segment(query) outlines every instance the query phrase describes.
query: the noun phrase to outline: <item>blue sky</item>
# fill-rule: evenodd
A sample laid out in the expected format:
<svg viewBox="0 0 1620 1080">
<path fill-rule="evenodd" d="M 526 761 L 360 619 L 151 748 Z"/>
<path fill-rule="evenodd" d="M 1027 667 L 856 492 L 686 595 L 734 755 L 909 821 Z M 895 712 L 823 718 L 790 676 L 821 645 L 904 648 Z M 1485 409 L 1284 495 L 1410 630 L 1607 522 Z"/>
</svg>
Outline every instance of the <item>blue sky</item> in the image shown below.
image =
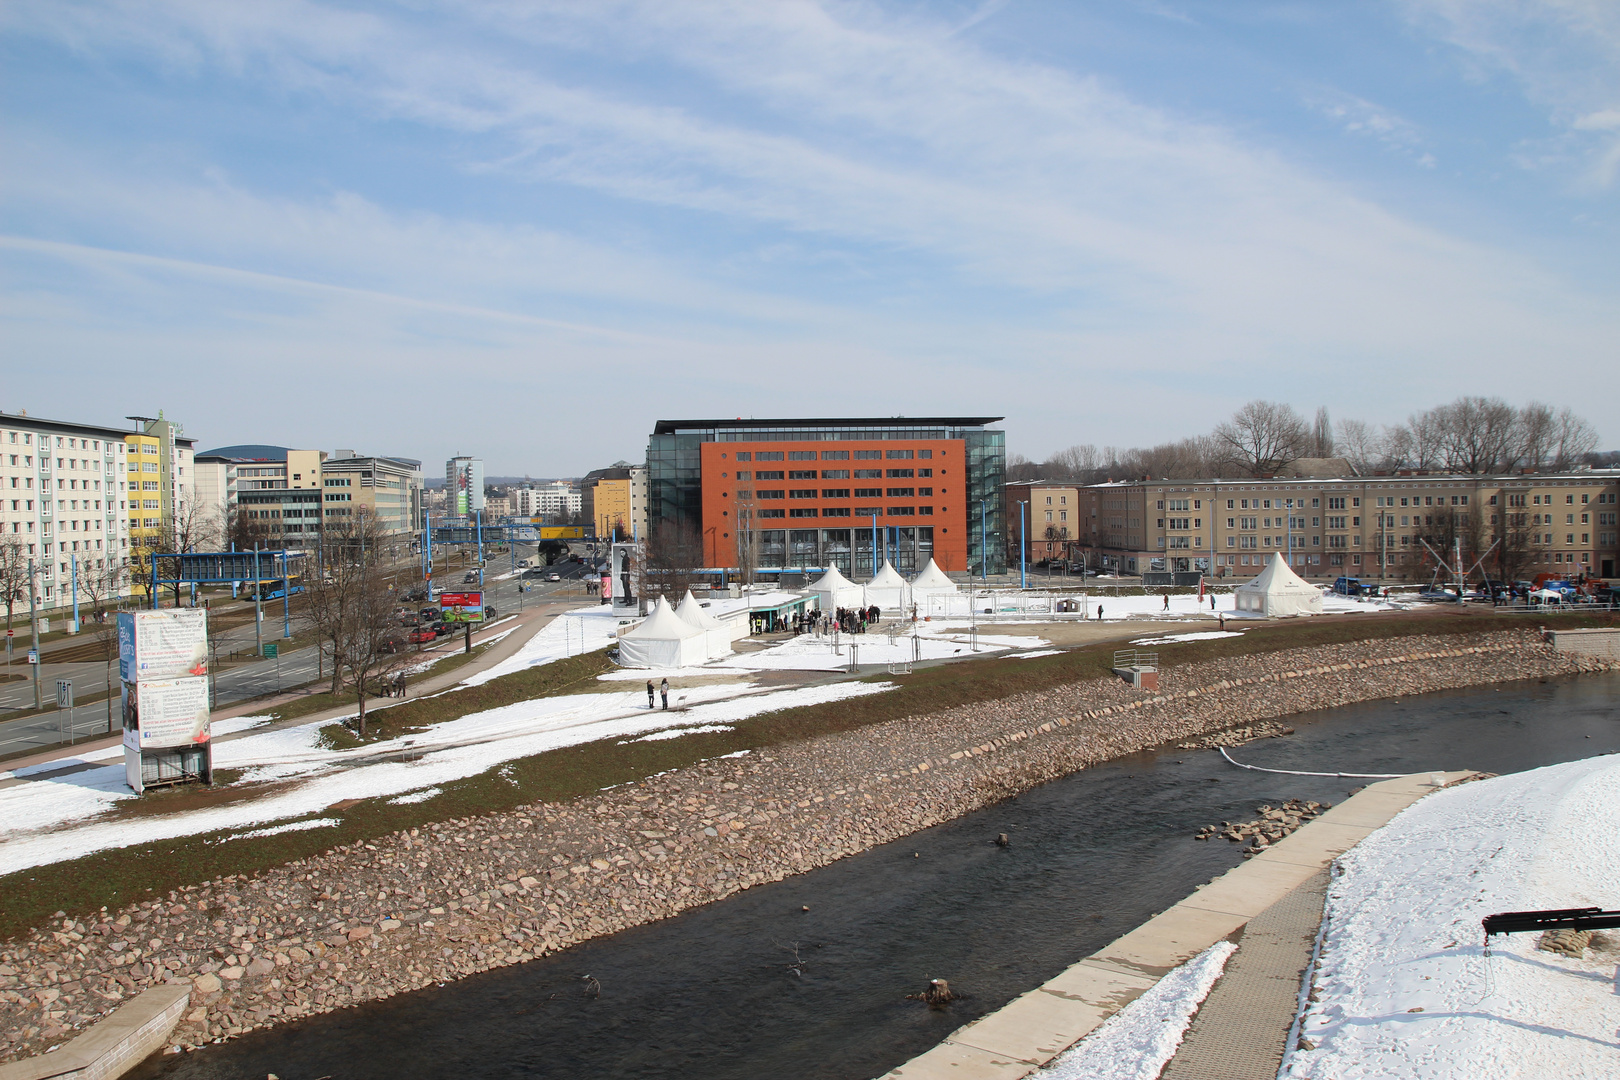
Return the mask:
<svg viewBox="0 0 1620 1080">
<path fill-rule="evenodd" d="M 1620 6 L 1607 0 L 1393 0 L 1386 2 L 639 3 L 108 2 L 10 0 L 0 11 L 0 409 L 103 422 L 163 408 L 205 446 L 258 441 L 442 459 L 455 452 L 483 455 L 490 473 L 569 474 L 640 454 L 658 417 L 1005 414 L 1011 449 L 1036 458 L 1076 442 L 1141 445 L 1204 431 L 1252 396 L 1385 424 L 1466 392 L 1574 406 L 1613 444 L 1620 441 L 1604 392 L 1620 365 Z"/>
</svg>

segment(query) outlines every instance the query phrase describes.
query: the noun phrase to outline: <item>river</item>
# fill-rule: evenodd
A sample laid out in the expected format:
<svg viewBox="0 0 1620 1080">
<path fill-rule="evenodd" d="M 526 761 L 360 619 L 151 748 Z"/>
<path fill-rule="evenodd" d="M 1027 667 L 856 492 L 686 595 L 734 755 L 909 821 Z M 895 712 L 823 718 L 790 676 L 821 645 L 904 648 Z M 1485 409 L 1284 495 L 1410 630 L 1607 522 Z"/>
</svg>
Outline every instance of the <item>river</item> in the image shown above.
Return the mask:
<svg viewBox="0 0 1620 1080">
<path fill-rule="evenodd" d="M 1059 779 L 1011 800 L 815 871 L 531 962 L 267 1030 L 181 1056 L 153 1057 L 130 1076 L 219 1080 L 277 1075 L 282 1080 L 442 1077 L 522 1077 L 867 1080 L 925 1050 L 961 1024 L 1001 1005 L 1124 933 L 1242 860 L 1236 843 L 1192 839 L 1201 825 L 1251 819 L 1258 804 L 1299 798 L 1338 803 L 1361 781 L 1272 775 L 1235 769 L 1212 751 L 1149 751 Z M 1410 697 L 1299 715 L 1292 735 L 1234 749 L 1237 759 L 1270 768 L 1387 773 L 1470 768 L 1502 773 L 1620 750 L 1620 673 Z M 969 998 L 939 1012 L 905 999 L 937 976 Z"/>
</svg>

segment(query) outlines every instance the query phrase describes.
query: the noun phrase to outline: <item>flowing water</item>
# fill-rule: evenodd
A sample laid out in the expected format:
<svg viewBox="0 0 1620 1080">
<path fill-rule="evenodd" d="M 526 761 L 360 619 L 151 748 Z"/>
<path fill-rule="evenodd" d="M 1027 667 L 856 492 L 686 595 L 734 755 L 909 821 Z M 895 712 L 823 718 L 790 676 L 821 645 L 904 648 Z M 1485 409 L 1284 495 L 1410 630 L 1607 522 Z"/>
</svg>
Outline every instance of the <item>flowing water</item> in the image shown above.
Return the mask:
<svg viewBox="0 0 1620 1080">
<path fill-rule="evenodd" d="M 1019 797 L 815 871 L 545 958 L 245 1036 L 189 1055 L 151 1058 L 133 1077 L 294 1079 L 431 1077 L 726 1078 L 873 1078 L 933 1045 L 962 1023 L 1004 1004 L 1186 896 L 1194 887 L 1240 862 L 1239 845 L 1191 838 L 1201 825 L 1251 819 L 1258 804 L 1295 797 L 1338 803 L 1361 781 L 1264 774 L 1235 769 L 1212 751 L 1169 750 L 1139 754 L 1059 779 Z M 1501 773 L 1620 750 L 1620 674 L 1419 696 L 1300 715 L 1293 735 L 1235 749 L 1237 759 L 1270 768 L 1385 773 L 1471 768 Z M 970 997 L 940 1012 L 905 999 L 937 976 Z M 1010 834 L 1010 847 L 995 846 L 997 833 Z"/>
</svg>

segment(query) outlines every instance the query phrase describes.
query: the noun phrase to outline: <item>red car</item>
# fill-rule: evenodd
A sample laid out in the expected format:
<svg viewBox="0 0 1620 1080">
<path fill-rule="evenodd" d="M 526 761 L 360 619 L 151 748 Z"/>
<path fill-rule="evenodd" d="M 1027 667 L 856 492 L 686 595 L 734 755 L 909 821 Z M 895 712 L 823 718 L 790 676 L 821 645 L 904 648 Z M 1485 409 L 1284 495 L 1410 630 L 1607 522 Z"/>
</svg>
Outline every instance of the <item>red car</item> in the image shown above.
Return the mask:
<svg viewBox="0 0 1620 1080">
<path fill-rule="evenodd" d="M 432 642 L 437 638 L 434 629 L 430 627 L 415 627 L 408 633 L 408 642 L 419 645 Z"/>
</svg>

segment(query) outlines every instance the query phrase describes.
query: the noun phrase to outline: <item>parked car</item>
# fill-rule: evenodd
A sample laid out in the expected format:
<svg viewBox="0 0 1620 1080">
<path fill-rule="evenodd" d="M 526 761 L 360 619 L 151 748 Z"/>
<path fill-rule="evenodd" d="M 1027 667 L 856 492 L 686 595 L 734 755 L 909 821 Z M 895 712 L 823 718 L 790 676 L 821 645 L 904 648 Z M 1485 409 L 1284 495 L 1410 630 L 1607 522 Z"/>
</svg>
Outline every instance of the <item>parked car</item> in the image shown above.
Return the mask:
<svg viewBox="0 0 1620 1080">
<path fill-rule="evenodd" d="M 1359 579 L 1354 577 L 1341 576 L 1336 579 L 1332 587 L 1333 592 L 1340 595 L 1355 597 L 1362 595 L 1363 587 Z"/>
<path fill-rule="evenodd" d="M 430 643 L 436 640 L 438 635 L 432 626 L 419 626 L 412 629 L 406 637 L 411 644 L 423 644 Z"/>
<path fill-rule="evenodd" d="M 1428 586 L 1419 591 L 1416 597 L 1419 601 L 1430 602 L 1455 602 L 1459 599 L 1456 594 L 1444 589 Z"/>
<path fill-rule="evenodd" d="M 493 606 L 486 606 L 484 609 L 484 613 L 485 621 L 493 621 L 496 617 L 496 608 Z"/>
</svg>

